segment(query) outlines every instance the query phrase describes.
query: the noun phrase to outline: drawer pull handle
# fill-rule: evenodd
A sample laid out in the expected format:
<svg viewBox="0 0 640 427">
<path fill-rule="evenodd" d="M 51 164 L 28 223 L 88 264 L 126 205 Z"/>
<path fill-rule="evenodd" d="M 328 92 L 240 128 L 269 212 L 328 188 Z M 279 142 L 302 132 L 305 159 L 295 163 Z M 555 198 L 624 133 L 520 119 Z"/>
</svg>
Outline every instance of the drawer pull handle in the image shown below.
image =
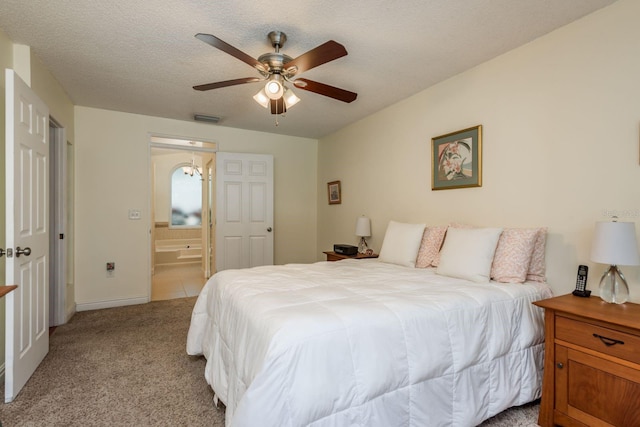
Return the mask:
<svg viewBox="0 0 640 427">
<path fill-rule="evenodd" d="M 593 336 L 599 339 L 607 346 L 612 346 L 618 344 L 624 345 L 623 344 L 625 343 L 623 341 L 610 338 L 599 335 L 594 333 Z"/>
</svg>

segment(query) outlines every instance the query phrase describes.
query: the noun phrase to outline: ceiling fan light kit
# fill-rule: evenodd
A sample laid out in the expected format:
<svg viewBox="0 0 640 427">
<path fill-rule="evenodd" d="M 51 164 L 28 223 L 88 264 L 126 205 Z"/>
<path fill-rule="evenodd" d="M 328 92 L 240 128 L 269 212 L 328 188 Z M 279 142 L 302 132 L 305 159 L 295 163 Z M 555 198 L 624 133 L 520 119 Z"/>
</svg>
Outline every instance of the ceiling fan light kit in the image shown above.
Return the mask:
<svg viewBox="0 0 640 427">
<path fill-rule="evenodd" d="M 306 79 L 297 78 L 297 75 L 323 64 L 347 55 L 347 52 L 343 45 L 331 40 L 295 58 L 280 53 L 280 49 L 287 40 L 286 34 L 279 31 L 272 31 L 267 35 L 275 52 L 265 53 L 256 59 L 212 35 L 208 34 L 198 33 L 195 37 L 216 48 L 242 61 L 255 68 L 263 78 L 248 77 L 194 86 L 195 90 L 203 91 L 236 85 L 266 80 L 264 87 L 253 97 L 256 102 L 265 108 L 271 107 L 271 114 L 280 115 L 284 114 L 286 110 L 301 101 L 284 82 L 288 82 L 300 89 L 326 96 L 347 103 L 353 102 L 357 98 L 357 94 L 343 89 Z"/>
</svg>

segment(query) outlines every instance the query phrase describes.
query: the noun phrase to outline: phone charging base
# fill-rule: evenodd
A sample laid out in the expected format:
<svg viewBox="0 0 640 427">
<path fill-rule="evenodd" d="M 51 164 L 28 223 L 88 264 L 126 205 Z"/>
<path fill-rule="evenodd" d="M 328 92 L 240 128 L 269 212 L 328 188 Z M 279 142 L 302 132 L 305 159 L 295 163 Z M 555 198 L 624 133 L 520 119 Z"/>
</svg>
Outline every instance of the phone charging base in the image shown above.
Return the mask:
<svg viewBox="0 0 640 427">
<path fill-rule="evenodd" d="M 591 293 L 591 291 L 589 290 L 579 291 L 581 290 L 575 290 L 571 293 L 575 296 L 584 297 L 589 297 Z"/>
</svg>

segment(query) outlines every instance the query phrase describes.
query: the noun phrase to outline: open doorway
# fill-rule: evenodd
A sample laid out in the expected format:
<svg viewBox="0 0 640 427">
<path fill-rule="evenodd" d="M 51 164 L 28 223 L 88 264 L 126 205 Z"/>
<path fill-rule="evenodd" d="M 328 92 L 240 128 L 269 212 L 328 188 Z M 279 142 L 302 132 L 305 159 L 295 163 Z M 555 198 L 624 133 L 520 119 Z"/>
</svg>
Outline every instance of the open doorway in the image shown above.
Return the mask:
<svg viewBox="0 0 640 427">
<path fill-rule="evenodd" d="M 50 163 L 49 190 L 50 197 L 49 214 L 50 231 L 49 236 L 49 327 L 57 326 L 66 323 L 75 312 L 73 277 L 73 185 L 74 156 L 73 147 L 67 139 L 65 129 L 51 116 L 49 122 Z"/>
<path fill-rule="evenodd" d="M 150 143 L 151 185 L 150 203 L 151 207 L 150 239 L 151 261 L 150 271 L 151 277 L 150 300 L 159 300 L 197 296 L 205 282 L 215 270 L 214 259 L 212 255 L 215 229 L 213 225 L 215 193 L 215 158 L 216 143 L 153 136 Z"/>
</svg>

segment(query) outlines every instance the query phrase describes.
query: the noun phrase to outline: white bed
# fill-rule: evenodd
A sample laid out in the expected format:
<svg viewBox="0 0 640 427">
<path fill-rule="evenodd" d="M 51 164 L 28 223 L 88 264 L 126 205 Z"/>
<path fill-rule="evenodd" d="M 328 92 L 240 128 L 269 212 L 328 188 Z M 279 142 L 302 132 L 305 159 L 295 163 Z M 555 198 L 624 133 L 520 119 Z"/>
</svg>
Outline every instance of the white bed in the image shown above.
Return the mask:
<svg viewBox="0 0 640 427">
<path fill-rule="evenodd" d="M 543 360 L 543 311 L 530 303 L 551 296 L 550 288 L 544 283 L 478 283 L 437 274 L 435 268 L 412 268 L 374 260 L 346 260 L 311 264 L 294 264 L 218 272 L 208 281 L 195 304 L 186 350 L 191 355 L 204 355 L 207 360 L 205 375 L 215 394 L 226 406 L 226 425 L 235 427 L 332 426 L 473 426 L 509 407 L 524 404 L 540 397 Z"/>
</svg>

